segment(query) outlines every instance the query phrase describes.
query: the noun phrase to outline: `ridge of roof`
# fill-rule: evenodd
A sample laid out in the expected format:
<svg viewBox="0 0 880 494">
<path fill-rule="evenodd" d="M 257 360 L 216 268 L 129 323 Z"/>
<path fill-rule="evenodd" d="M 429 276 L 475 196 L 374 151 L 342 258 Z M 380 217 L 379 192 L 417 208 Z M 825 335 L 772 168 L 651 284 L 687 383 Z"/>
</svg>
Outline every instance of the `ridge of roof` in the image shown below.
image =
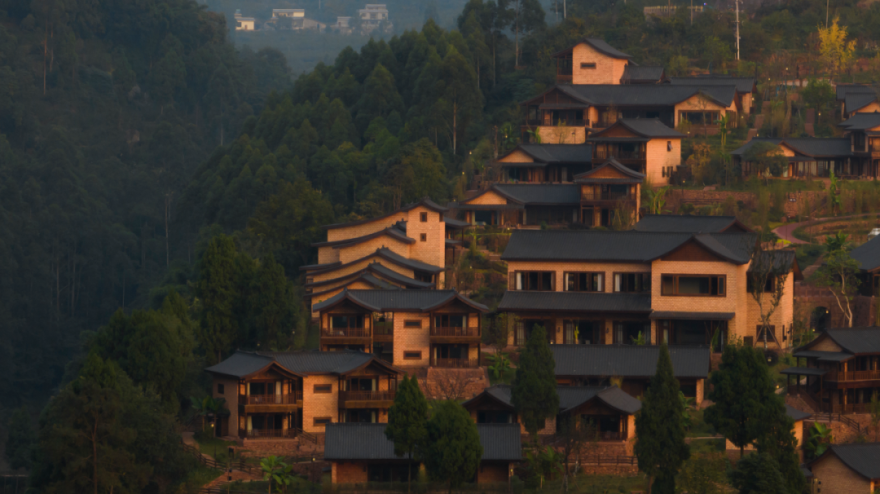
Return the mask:
<svg viewBox="0 0 880 494">
<path fill-rule="evenodd" d="M 378 231 L 369 234 L 342 240 L 318 242 L 312 244 L 312 247 L 324 247 L 343 248 L 361 243 L 383 236 L 388 236 L 405 243 L 412 244 L 415 240 L 405 235 L 400 228 L 397 227 L 397 223 L 393 225 Z"/>
<path fill-rule="evenodd" d="M 614 124 L 620 124 L 633 132 L 646 137 L 686 138 L 686 135 L 675 130 L 662 123 L 658 118 L 652 119 L 620 119 Z M 600 134 L 608 129 L 604 129 Z"/>
<path fill-rule="evenodd" d="M 880 112 L 872 112 L 868 113 L 857 113 L 848 119 L 838 124 L 839 127 L 850 130 L 866 130 L 871 128 L 880 126 Z"/>
<path fill-rule="evenodd" d="M 504 184 L 496 183 L 489 189 L 494 191 L 503 197 L 518 204 L 525 205 L 560 204 L 580 205 L 580 187 L 573 183 L 553 183 L 549 184 L 537 183 L 526 183 Z"/>
<path fill-rule="evenodd" d="M 575 182 L 580 182 L 587 179 L 602 169 L 608 167 L 613 168 L 622 173 L 640 181 L 644 179 L 646 175 L 631 169 L 622 164 L 613 157 L 610 157 L 600 165 L 592 169 L 574 176 L 573 178 Z"/>
<path fill-rule="evenodd" d="M 880 479 L 880 443 L 872 443 L 832 444 L 822 455 L 808 463 L 807 466 L 811 467 L 821 461 L 827 456 L 832 454 L 835 456 L 849 468 L 865 478 L 871 480 L 876 480 Z"/>
<path fill-rule="evenodd" d="M 721 233 L 732 226 L 737 226 L 750 233 L 751 229 L 739 222 L 735 216 L 703 216 L 689 215 L 657 214 L 643 216 L 633 227 L 634 231 L 656 232 L 709 233 Z"/>
<path fill-rule="evenodd" d="M 631 56 L 613 47 L 602 39 L 593 37 L 584 37 L 568 47 L 551 55 L 553 58 L 572 51 L 577 46 L 583 43 L 585 43 L 591 46 L 598 51 L 610 57 L 618 59 L 624 59 L 628 60 L 632 58 Z"/>
<path fill-rule="evenodd" d="M 727 108 L 733 103 L 736 90 L 735 85 L 710 85 L 698 86 L 665 84 L 645 85 L 620 84 L 614 85 L 588 85 L 558 84 L 553 86 L 576 100 L 593 105 L 613 104 L 619 106 L 665 105 L 670 106 L 680 103 L 696 95 L 700 94 L 719 105 Z M 537 99 L 533 98 L 527 102 Z"/>
<path fill-rule="evenodd" d="M 436 212 L 441 212 L 445 213 L 448 209 L 436 203 L 427 196 L 420 200 L 420 201 L 403 206 L 396 210 L 381 216 L 348 222 L 323 225 L 322 228 L 328 230 L 360 225 L 384 219 L 399 213 L 408 212 L 417 207 L 423 206 Z"/>
</svg>

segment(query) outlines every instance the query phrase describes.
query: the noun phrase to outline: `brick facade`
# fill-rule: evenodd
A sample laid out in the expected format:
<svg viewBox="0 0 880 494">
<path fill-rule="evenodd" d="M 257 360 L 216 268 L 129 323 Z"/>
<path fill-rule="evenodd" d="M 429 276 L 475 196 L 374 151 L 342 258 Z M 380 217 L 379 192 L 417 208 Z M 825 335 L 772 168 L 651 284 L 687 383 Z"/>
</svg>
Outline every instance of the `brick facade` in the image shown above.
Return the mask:
<svg viewBox="0 0 880 494">
<path fill-rule="evenodd" d="M 362 462 L 348 461 L 350 462 L 341 461 L 337 462 L 335 461 L 331 463 L 331 479 L 332 483 L 364 483 L 368 481 L 367 463 Z"/>
<path fill-rule="evenodd" d="M 223 423 L 219 436 L 234 436 L 238 435 L 238 422 L 239 424 L 238 407 L 239 383 L 237 379 L 227 378 L 215 378 L 212 384 L 212 394 L 213 398 L 223 398 L 229 411 L 230 415 L 223 419 Z M 223 387 L 223 393 L 218 392 L 221 386 Z"/>
<path fill-rule="evenodd" d="M 628 61 L 624 59 L 616 59 L 599 52 L 587 43 L 581 43 L 572 48 L 572 84 L 610 84 L 615 85 L 619 84 Z M 582 64 L 595 64 L 595 68 L 582 68 Z"/>
<path fill-rule="evenodd" d="M 303 378 L 302 421 L 303 430 L 310 433 L 324 433 L 325 425 L 315 425 L 314 418 L 329 417 L 332 424 L 338 422 L 339 400 L 338 385 L 339 377 L 332 375 L 316 375 Z M 314 393 L 314 385 L 330 385 L 330 393 Z"/>
<path fill-rule="evenodd" d="M 682 161 L 681 150 L 681 139 L 667 139 L 651 139 L 646 146 L 646 166 L 645 173 L 653 186 L 657 186 L 668 185 L 670 177 L 668 173 L 664 173 L 664 169 L 674 171 L 676 167 L 680 166 Z M 668 144 L 672 144 L 670 151 Z"/>
<path fill-rule="evenodd" d="M 736 103 L 734 100 L 729 107 L 725 107 L 715 102 L 710 100 L 701 94 L 697 94 L 675 105 L 674 110 L 674 127 L 678 128 L 680 121 L 680 111 L 687 111 L 718 112 L 719 116 L 723 116 L 728 112 L 732 112 L 735 117 L 736 111 Z"/>
<path fill-rule="evenodd" d="M 487 462 L 481 462 L 477 472 L 477 483 L 481 484 L 490 483 L 504 483 L 508 482 L 508 477 L 511 466 L 509 463 Z"/>
<path fill-rule="evenodd" d="M 824 458 L 811 465 L 811 469 L 816 480 L 822 482 L 822 494 L 872 494 L 874 486 L 870 480 L 863 477 L 851 469 L 833 454 L 827 454 Z"/>
</svg>

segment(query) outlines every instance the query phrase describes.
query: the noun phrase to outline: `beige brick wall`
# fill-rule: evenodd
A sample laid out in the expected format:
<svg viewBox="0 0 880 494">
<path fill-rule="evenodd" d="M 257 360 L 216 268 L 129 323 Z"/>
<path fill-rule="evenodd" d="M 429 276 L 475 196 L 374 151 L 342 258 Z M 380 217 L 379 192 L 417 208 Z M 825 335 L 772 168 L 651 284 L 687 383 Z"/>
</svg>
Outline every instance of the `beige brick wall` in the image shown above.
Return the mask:
<svg viewBox="0 0 880 494">
<path fill-rule="evenodd" d="M 546 144 L 580 144 L 584 143 L 586 138 L 585 127 L 581 126 L 557 126 L 546 125 L 542 126 L 538 126 L 538 133 L 541 139 L 541 143 Z"/>
<path fill-rule="evenodd" d="M 368 481 L 368 474 L 366 464 L 361 462 L 346 462 L 332 462 L 331 469 L 331 480 L 333 484 L 340 483 L 344 484 L 351 483 L 364 483 Z"/>
<path fill-rule="evenodd" d="M 441 267 L 445 267 L 445 243 L 446 227 L 445 222 L 441 221 L 442 213 L 435 212 L 423 207 L 419 207 L 410 211 L 407 223 L 407 236 L 417 241 L 410 246 L 409 258 L 421 261 L 431 265 Z M 420 218 L 421 213 L 427 213 L 427 222 L 421 222 Z M 421 241 L 421 234 L 426 234 L 426 241 Z"/>
<path fill-rule="evenodd" d="M 586 43 L 581 43 L 573 48 L 572 52 L 573 74 L 572 84 L 619 84 L 628 61 L 611 58 L 599 52 Z M 581 69 L 581 63 L 596 63 L 595 69 Z"/>
<path fill-rule="evenodd" d="M 377 262 L 383 266 L 399 274 L 412 278 L 414 275 L 412 269 L 407 269 L 377 256 L 372 258 L 368 257 L 360 261 L 351 264 L 340 269 L 319 274 L 313 276 L 313 281 L 317 282 L 339 278 L 361 270 L 373 263 Z M 323 287 L 317 287 L 322 291 L 327 288 Z"/>
<path fill-rule="evenodd" d="M 335 249 L 330 246 L 318 247 L 318 264 L 325 264 L 337 262 L 339 261 L 339 250 Z"/>
<path fill-rule="evenodd" d="M 392 364 L 396 366 L 426 366 L 429 364 L 430 332 L 430 315 L 423 313 L 394 313 L 394 324 L 393 347 L 394 354 Z M 403 360 L 404 351 L 422 351 L 422 360 Z M 408 320 L 417 320 L 421 321 L 421 328 L 405 328 L 404 323 Z"/>
<path fill-rule="evenodd" d="M 771 316 L 770 324 L 774 326 L 775 336 L 783 347 L 791 346 L 791 340 L 782 341 L 782 333 L 793 323 L 794 273 L 789 273 L 785 283 L 782 300 Z M 742 336 L 751 336 L 755 338 L 755 344 L 759 343 L 757 339 L 758 328 L 761 324 L 761 313 L 758 304 L 750 293 L 746 292 L 746 303 L 748 310 L 748 317 L 744 325 Z M 765 293 L 763 297 L 764 313 L 769 310 L 773 293 Z M 775 343 L 768 339 L 768 346 L 776 347 Z"/>
<path fill-rule="evenodd" d="M 347 247 L 336 249 L 339 253 L 339 261 L 343 263 L 350 263 L 374 253 L 377 249 L 385 247 L 395 253 L 407 258 L 410 257 L 410 244 L 387 235 L 383 235 L 376 238 Z"/>
<path fill-rule="evenodd" d="M 752 93 L 748 93 L 741 96 L 742 108 L 742 113 L 747 115 L 751 113 L 752 97 Z"/>
<path fill-rule="evenodd" d="M 228 429 L 227 434 L 233 436 L 238 436 L 239 419 L 238 412 L 238 380 L 229 378 L 223 378 L 215 377 L 212 384 L 212 394 L 213 398 L 225 398 L 226 406 L 230 413 L 228 420 Z M 224 393 L 219 393 L 218 389 L 218 385 L 223 385 L 224 389 Z"/>
<path fill-rule="evenodd" d="M 824 459 L 814 464 L 811 469 L 814 475 L 815 479 L 822 482 L 822 494 L 871 494 L 872 490 L 872 482 L 852 470 L 842 462 L 834 454 L 828 454 Z"/>
<path fill-rule="evenodd" d="M 533 158 L 529 155 L 522 151 L 517 149 L 497 160 L 500 162 L 523 163 L 529 163 L 534 162 Z"/>
<path fill-rule="evenodd" d="M 355 238 L 371 234 L 391 226 L 397 222 L 402 220 L 406 220 L 407 216 L 407 212 L 398 212 L 387 217 L 376 219 L 376 220 L 358 225 L 341 228 L 331 229 L 327 230 L 327 241 L 330 242 Z"/>
<path fill-rule="evenodd" d="M 720 116 L 722 116 L 729 110 L 736 112 L 735 101 L 731 103 L 732 108 L 727 108 L 717 104 L 709 100 L 705 97 L 699 94 L 695 94 L 694 96 L 682 102 L 675 105 L 674 126 L 677 128 L 680 122 L 679 111 L 718 111 Z"/>
<path fill-rule="evenodd" d="M 487 191 L 481 195 L 472 199 L 465 201 L 463 203 L 474 205 L 502 205 L 507 204 L 507 200 L 495 192 L 493 191 Z"/>
<path fill-rule="evenodd" d="M 646 173 L 653 185 L 666 185 L 669 181 L 669 177 L 663 177 L 663 167 L 676 167 L 681 165 L 681 139 L 652 139 L 647 143 L 646 150 Z M 668 150 L 667 142 L 671 142 L 672 146 L 672 151 Z"/>
<path fill-rule="evenodd" d="M 508 482 L 508 474 L 510 466 L 507 464 L 502 464 L 485 462 L 481 462 L 477 474 L 477 483 L 504 483 Z"/>
<path fill-rule="evenodd" d="M 303 378 L 302 416 L 303 428 L 306 432 L 315 433 L 325 433 L 325 425 L 314 426 L 314 417 L 330 417 L 330 422 L 334 423 L 338 422 L 339 399 L 338 392 L 338 377 L 331 375 L 316 375 Z M 314 393 L 314 385 L 327 384 L 331 385 L 331 393 Z"/>
<path fill-rule="evenodd" d="M 871 113 L 880 112 L 880 103 L 874 102 L 863 108 L 859 109 L 857 113 Z"/>
</svg>

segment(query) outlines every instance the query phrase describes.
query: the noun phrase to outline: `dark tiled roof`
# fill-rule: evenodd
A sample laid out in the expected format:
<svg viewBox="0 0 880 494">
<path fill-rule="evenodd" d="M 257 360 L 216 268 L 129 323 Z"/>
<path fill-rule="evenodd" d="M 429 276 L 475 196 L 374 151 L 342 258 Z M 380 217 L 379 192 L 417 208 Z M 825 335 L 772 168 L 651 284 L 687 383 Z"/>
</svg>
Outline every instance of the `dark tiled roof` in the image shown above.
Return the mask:
<svg viewBox="0 0 880 494">
<path fill-rule="evenodd" d="M 419 201 L 402 207 L 395 211 L 382 216 L 349 222 L 333 224 L 323 226 L 324 229 L 334 229 L 364 224 L 383 219 L 402 212 L 407 212 L 420 206 L 423 206 L 436 212 L 446 212 L 448 209 L 437 204 L 428 197 L 426 197 Z"/>
<path fill-rule="evenodd" d="M 643 82 L 660 82 L 664 75 L 664 68 L 661 66 L 639 66 L 631 64 L 628 64 L 625 68 L 621 82 L 631 82 L 636 81 Z"/>
<path fill-rule="evenodd" d="M 816 376 L 820 376 L 824 375 L 829 371 L 821 369 L 810 367 L 792 367 L 784 369 L 779 372 L 784 375 L 795 375 Z"/>
<path fill-rule="evenodd" d="M 834 329 L 829 329 L 824 333 L 842 348 L 846 351 L 856 354 L 875 353 L 880 353 L 880 327 L 866 327 L 862 328 Z"/>
<path fill-rule="evenodd" d="M 639 106 L 672 106 L 700 93 L 723 106 L 728 107 L 733 103 L 735 92 L 735 85 L 721 86 L 683 86 L 663 84 L 656 85 L 557 85 L 558 90 L 580 101 L 594 105 Z"/>
<path fill-rule="evenodd" d="M 305 375 L 310 374 L 343 374 L 374 361 L 380 362 L 384 366 L 391 368 L 389 364 L 382 361 L 372 354 L 352 351 L 327 352 L 309 351 L 281 352 L 250 352 L 238 351 L 223 361 L 206 369 L 207 372 L 237 377 L 244 377 L 258 371 L 271 363 L 276 362 L 282 367 L 295 374 Z"/>
<path fill-rule="evenodd" d="M 648 232 L 691 233 L 720 233 L 738 223 L 735 216 L 697 216 L 675 215 L 646 215 L 634 225 L 633 229 L 637 231 Z"/>
<path fill-rule="evenodd" d="M 875 89 L 869 86 L 858 84 L 837 84 L 836 89 L 836 99 L 842 102 L 848 94 L 875 94 Z"/>
<path fill-rule="evenodd" d="M 389 249 L 384 247 L 377 250 L 377 254 L 387 259 L 400 265 L 408 267 L 417 271 L 423 271 L 433 273 L 438 273 L 444 270 L 443 268 L 425 263 L 417 260 L 407 258 L 395 253 Z"/>
<path fill-rule="evenodd" d="M 880 479 L 880 443 L 873 443 L 859 444 L 856 443 L 852 444 L 841 444 L 831 445 L 827 454 L 833 454 L 839 458 L 844 464 L 860 475 L 868 479 L 875 480 Z M 811 466 L 821 460 L 821 456 L 809 464 Z"/>
<path fill-rule="evenodd" d="M 788 138 L 784 139 L 774 138 L 754 138 L 749 141 L 739 148 L 731 152 L 732 155 L 738 156 L 742 156 L 753 146 L 759 142 L 768 142 L 776 145 L 783 144 L 804 155 L 814 157 L 847 157 L 852 156 L 851 146 L 851 142 L 849 138 Z"/>
<path fill-rule="evenodd" d="M 851 255 L 859 264 L 861 269 L 867 271 L 871 271 L 880 267 L 880 235 L 855 248 L 851 251 Z"/>
<path fill-rule="evenodd" d="M 844 101 L 844 112 L 849 113 L 854 112 L 878 100 L 876 94 L 846 94 Z"/>
<path fill-rule="evenodd" d="M 608 377 L 650 377 L 655 375 L 660 346 L 610 345 L 551 345 L 556 365 L 555 372 L 557 376 Z M 691 347 L 673 346 L 669 348 L 675 378 L 706 378 L 709 372 L 710 352 L 708 347 L 696 346 Z"/>
<path fill-rule="evenodd" d="M 799 410 L 787 404 L 786 405 L 786 414 L 795 421 L 799 421 L 804 420 L 812 416 L 812 414 L 804 411 Z"/>
<path fill-rule="evenodd" d="M 387 236 L 405 243 L 412 244 L 415 240 L 407 236 L 404 232 L 401 227 L 405 228 L 405 225 L 394 224 L 396 225 L 376 232 L 358 237 L 343 240 L 319 242 L 311 244 L 314 247 L 325 247 L 346 248 L 358 244 L 383 236 Z"/>
<path fill-rule="evenodd" d="M 374 275 L 366 273 L 358 277 L 363 281 L 372 285 L 378 289 L 396 289 L 399 287 L 374 276 Z"/>
<path fill-rule="evenodd" d="M 592 146 L 582 144 L 578 145 L 568 144 L 522 144 L 517 147 L 530 156 L 539 161 L 545 163 L 591 163 L 592 155 Z"/>
<path fill-rule="evenodd" d="M 661 257 L 689 241 L 695 241 L 722 258 L 741 264 L 748 262 L 756 237 L 754 233 L 721 233 L 703 234 L 624 231 L 618 232 L 587 230 L 576 231 L 554 230 L 518 230 L 513 233 L 503 255 L 501 260 L 591 261 L 622 262 L 648 262 Z"/>
<path fill-rule="evenodd" d="M 687 136 L 663 124 L 660 120 L 656 119 L 627 119 L 617 120 L 619 124 L 630 129 L 636 133 L 646 137 L 667 138 L 683 138 Z"/>
<path fill-rule="evenodd" d="M 615 386 L 608 387 L 592 386 L 561 386 L 556 387 L 559 398 L 559 413 L 565 413 L 584 404 L 588 401 L 597 398 L 602 402 L 622 412 L 629 414 L 635 414 L 641 407 L 641 402 Z M 485 389 L 481 395 L 485 394 L 494 398 L 501 404 L 513 409 L 511 385 L 495 385 Z M 465 408 L 471 409 L 468 405 L 476 402 L 482 396 L 478 396 L 464 403 Z"/>
<path fill-rule="evenodd" d="M 853 354 L 845 352 L 832 352 L 822 351 L 798 350 L 793 353 L 794 357 L 811 358 L 816 358 L 820 361 L 833 362 L 841 362 L 853 358 Z"/>
<path fill-rule="evenodd" d="M 396 272 L 377 262 L 370 265 L 371 270 L 391 281 L 409 286 L 421 288 L 430 288 L 435 285 L 432 283 L 419 281 Z"/>
<path fill-rule="evenodd" d="M 573 184 L 494 184 L 492 189 L 504 196 L 520 204 L 527 205 L 580 205 L 580 186 Z"/>
<path fill-rule="evenodd" d="M 322 311 L 346 299 L 363 306 L 368 309 L 376 312 L 399 311 L 426 311 L 457 299 L 471 306 L 480 311 L 488 311 L 487 307 L 470 300 L 454 290 L 345 290 L 331 298 L 313 306 L 313 311 Z"/>
<path fill-rule="evenodd" d="M 767 251 L 761 252 L 760 257 L 756 257 L 750 265 L 748 272 L 756 272 L 756 270 L 766 271 L 772 262 L 772 270 L 779 272 L 789 272 L 796 267 L 796 253 L 792 250 L 778 250 L 776 251 Z M 795 273 L 796 279 L 799 279 L 799 268 Z"/>
<path fill-rule="evenodd" d="M 674 77 L 670 78 L 670 83 L 674 85 L 697 86 L 721 86 L 734 85 L 737 92 L 744 93 L 750 93 L 754 89 L 755 83 L 755 79 L 750 77 L 738 77 L 712 76 L 685 77 Z"/>
<path fill-rule="evenodd" d="M 616 312 L 624 312 L 649 313 L 651 309 L 651 299 L 650 294 L 616 293 L 562 292 L 536 292 L 507 290 L 498 306 L 499 310 L 534 310 L 568 312 L 595 312 L 599 313 Z"/>
<path fill-rule="evenodd" d="M 628 59 L 632 58 L 631 56 L 618 50 L 610 45 L 602 39 L 598 38 L 583 38 L 569 47 L 561 51 L 554 54 L 553 56 L 558 56 L 562 54 L 571 52 L 573 48 L 582 43 L 585 43 L 591 46 L 598 51 L 610 57 L 620 59 Z"/>
<path fill-rule="evenodd" d="M 880 112 L 875 112 L 873 113 L 857 113 L 850 118 L 837 125 L 848 130 L 860 130 L 862 131 L 874 128 L 880 126 Z"/>
<path fill-rule="evenodd" d="M 444 217 L 444 221 L 446 224 L 447 228 L 463 228 L 471 225 L 468 222 L 448 217 Z"/>
<path fill-rule="evenodd" d="M 575 183 L 640 183 L 644 180 L 645 175 L 630 168 L 622 164 L 612 156 L 600 165 L 586 172 L 574 176 Z M 605 178 L 596 178 L 594 177 L 602 168 L 610 167 L 631 178 L 628 179 L 624 178 L 617 179 Z"/>
<path fill-rule="evenodd" d="M 328 460 L 399 460 L 406 458 L 394 455 L 394 444 L 384 435 L 387 424 L 353 423 L 333 423 L 326 426 L 324 458 Z M 518 461 L 522 459 L 522 448 L 520 426 L 516 424 L 477 424 L 477 429 L 483 450 L 482 461 Z"/>
</svg>

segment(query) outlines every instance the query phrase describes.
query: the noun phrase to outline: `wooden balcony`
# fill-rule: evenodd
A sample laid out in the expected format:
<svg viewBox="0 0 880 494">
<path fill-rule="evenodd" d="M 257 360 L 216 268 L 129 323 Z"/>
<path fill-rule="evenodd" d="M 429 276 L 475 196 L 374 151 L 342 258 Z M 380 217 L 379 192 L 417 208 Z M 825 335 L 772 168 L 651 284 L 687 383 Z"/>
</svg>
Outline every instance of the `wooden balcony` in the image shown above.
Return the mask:
<svg viewBox="0 0 880 494">
<path fill-rule="evenodd" d="M 373 329 L 373 340 L 377 342 L 393 342 L 393 322 L 375 322 Z"/>
<path fill-rule="evenodd" d="M 432 366 L 443 368 L 475 368 L 479 367 L 479 363 L 477 359 L 455 358 L 432 358 L 430 364 Z"/>
<path fill-rule="evenodd" d="M 871 371 L 856 371 L 844 372 L 832 371 L 825 375 L 825 381 L 844 382 L 869 381 L 880 380 L 880 370 L 873 370 Z"/>
<path fill-rule="evenodd" d="M 481 337 L 479 328 L 447 327 L 432 327 L 430 331 L 430 339 L 431 343 L 458 343 L 462 344 L 479 343 Z"/>
<path fill-rule="evenodd" d="M 255 429 L 242 431 L 244 437 L 253 439 L 264 438 L 270 439 L 275 438 L 295 438 L 299 429 L 280 428 L 278 429 Z"/>
<path fill-rule="evenodd" d="M 321 342 L 324 344 L 366 344 L 370 342 L 371 338 L 371 330 L 368 328 L 344 328 L 340 329 L 322 329 L 321 334 Z"/>
<path fill-rule="evenodd" d="M 390 407 L 394 400 L 396 392 L 393 390 L 385 391 L 339 391 L 339 398 L 340 406 L 347 408 L 386 408 Z"/>
<path fill-rule="evenodd" d="M 636 194 L 632 194 L 620 192 L 600 192 L 596 193 L 592 192 L 584 192 L 581 196 L 581 202 L 606 202 L 629 201 L 636 201 Z"/>
<path fill-rule="evenodd" d="M 240 400 L 247 405 L 279 405 L 296 404 L 298 400 L 296 392 L 291 394 L 274 394 L 256 395 L 240 396 Z"/>
</svg>

